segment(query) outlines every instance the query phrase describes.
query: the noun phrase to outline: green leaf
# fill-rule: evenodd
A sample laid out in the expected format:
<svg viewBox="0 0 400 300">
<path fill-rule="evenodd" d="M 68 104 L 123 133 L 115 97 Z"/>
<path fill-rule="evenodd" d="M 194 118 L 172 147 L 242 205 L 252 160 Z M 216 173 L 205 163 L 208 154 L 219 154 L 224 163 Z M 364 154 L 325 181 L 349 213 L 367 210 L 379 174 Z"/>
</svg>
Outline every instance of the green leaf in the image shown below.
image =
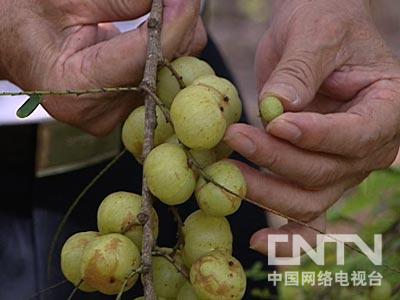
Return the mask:
<svg viewBox="0 0 400 300">
<path fill-rule="evenodd" d="M 16 113 L 19 118 L 26 118 L 31 115 L 40 104 L 41 104 L 43 96 L 42 95 L 34 94 L 17 110 L 17 113 Z"/>
</svg>

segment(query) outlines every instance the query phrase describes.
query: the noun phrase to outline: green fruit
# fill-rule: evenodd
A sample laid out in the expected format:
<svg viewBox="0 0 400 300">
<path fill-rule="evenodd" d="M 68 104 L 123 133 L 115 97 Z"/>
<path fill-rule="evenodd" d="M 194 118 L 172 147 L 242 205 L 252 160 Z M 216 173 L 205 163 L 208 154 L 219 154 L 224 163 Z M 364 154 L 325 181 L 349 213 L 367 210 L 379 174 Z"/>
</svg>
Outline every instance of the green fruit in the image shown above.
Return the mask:
<svg viewBox="0 0 400 300">
<path fill-rule="evenodd" d="M 267 97 L 261 101 L 260 106 L 260 112 L 262 119 L 266 122 L 270 122 L 284 113 L 284 109 L 282 104 L 280 100 L 277 98 L 273 96 L 269 96 Z"/>
<path fill-rule="evenodd" d="M 214 148 L 215 154 L 216 152 L 216 157 L 217 161 L 227 158 L 233 153 L 233 150 L 227 145 L 222 141 Z"/>
<path fill-rule="evenodd" d="M 103 294 L 111 295 L 119 293 L 127 277 L 135 270 L 139 268 L 140 264 L 140 253 L 136 246 L 124 235 L 114 233 L 97 237 L 89 244 L 85 250 L 82 258 L 81 273 L 83 280 Z M 129 290 L 136 282 L 138 278 L 137 273 L 128 280 L 125 290 Z"/>
<path fill-rule="evenodd" d="M 174 125 L 176 134 L 179 140 L 188 147 L 194 149 L 210 149 L 216 146 L 222 139 L 227 127 L 227 123 L 218 104 L 218 93 L 204 86 L 191 86 L 181 91 L 176 97 L 171 107 L 171 118 Z"/>
<path fill-rule="evenodd" d="M 216 157 L 216 153 L 212 149 L 208 150 L 200 150 L 193 149 L 189 150 L 190 153 L 192 158 L 196 164 L 196 166 L 201 167 L 199 168 L 203 169 L 217 161 Z"/>
<path fill-rule="evenodd" d="M 198 259 L 193 265 L 190 272 L 190 280 L 194 290 L 199 299 L 216 300 L 239 300 L 243 298 L 246 288 L 246 275 L 239 261 L 225 252 L 216 250 Z"/>
<path fill-rule="evenodd" d="M 233 237 L 229 223 L 226 218 L 209 216 L 200 210 L 198 210 L 190 215 L 186 220 L 182 229 L 185 243 L 182 252 L 184 261 L 186 266 L 190 267 L 193 263 L 195 261 L 202 256 L 214 250 L 218 249 L 223 250 L 230 254 L 232 253 L 232 249 Z"/>
<path fill-rule="evenodd" d="M 380 286 L 374 286 L 371 291 L 370 296 L 370 300 L 387 300 L 391 299 L 392 290 L 392 286 L 391 285 L 388 281 L 384 280 L 383 279 Z"/>
<path fill-rule="evenodd" d="M 239 168 L 231 162 L 226 160 L 224 160 L 213 164 L 204 169 L 204 172 L 215 182 L 226 188 L 227 191 L 202 177 L 199 178 L 195 192 L 197 201 L 202 211 L 208 215 L 219 217 L 227 216 L 236 212 L 239 208 L 243 199 L 246 195 L 247 191 L 247 186 L 244 178 Z M 234 193 L 229 193 L 230 190 Z"/>
<path fill-rule="evenodd" d="M 200 150 L 190 149 L 189 151 L 191 155 L 191 156 L 198 165 L 199 167 L 204 168 L 212 164 L 217 161 L 216 157 L 216 153 L 214 149 L 206 150 Z M 169 143 L 177 145 L 182 146 L 175 134 L 174 136 L 172 136 L 166 140 L 166 143 Z"/>
<path fill-rule="evenodd" d="M 190 282 L 186 282 L 182 287 L 179 292 L 177 297 L 176 300 L 199 300 L 199 299 L 196 295 Z"/>
<path fill-rule="evenodd" d="M 185 277 L 176 269 L 176 267 L 165 258 L 160 256 L 154 256 L 153 259 L 153 267 L 152 265 L 154 287 L 157 295 L 169 300 L 176 299 L 177 295 L 179 291 L 186 281 Z M 181 267 L 181 268 L 185 268 L 182 258 L 181 253 L 176 253 L 175 258 L 175 264 Z"/>
<path fill-rule="evenodd" d="M 144 138 L 145 116 L 145 106 L 140 106 L 133 111 L 126 120 L 123 126 L 122 131 L 122 141 L 124 145 L 135 157 L 139 162 L 142 162 L 142 157 Z M 154 145 L 156 146 L 162 143 L 169 137 L 173 134 L 173 129 L 170 123 L 167 122 L 164 115 L 159 107 L 156 107 L 157 125 L 154 134 Z"/>
<path fill-rule="evenodd" d="M 75 234 L 68 239 L 63 246 L 61 253 L 61 268 L 63 273 L 67 280 L 71 282 L 75 286 L 79 285 L 79 289 L 85 292 L 93 292 L 97 290 L 90 286 L 85 282 L 80 283 L 82 278 L 81 275 L 81 268 L 82 256 L 88 244 L 92 242 L 100 234 L 92 231 L 88 231 Z"/>
<path fill-rule="evenodd" d="M 201 76 L 211 74 L 215 74 L 212 68 L 205 62 L 195 57 L 185 56 L 187 57 L 181 57 L 175 60 L 171 64 L 175 70 L 181 77 L 185 85 L 187 86 L 191 85 L 194 80 Z M 164 67 L 159 70 L 157 77 L 157 94 L 164 104 L 169 108 L 174 100 L 174 99 L 181 89 L 177 79 L 167 67 Z"/>
<path fill-rule="evenodd" d="M 230 125 L 239 121 L 242 113 L 242 104 L 237 90 L 235 86 L 229 81 L 223 78 L 213 75 L 206 75 L 198 78 L 193 82 L 193 85 L 198 85 L 208 87 L 214 89 L 218 91 L 219 95 L 218 105 L 223 109 L 223 113 L 228 125 Z"/>
<path fill-rule="evenodd" d="M 194 192 L 195 184 L 196 184 L 194 171 L 189 168 L 186 154 L 182 148 L 176 145 L 165 143 L 153 149 L 145 160 L 144 167 L 144 174 L 149 188 L 152 194 L 165 204 L 172 205 L 180 204 L 188 200 Z"/>
<path fill-rule="evenodd" d="M 120 233 L 126 235 L 140 250 L 142 246 L 143 228 L 137 217 L 141 212 L 141 207 L 142 197 L 133 193 L 123 192 L 117 192 L 111 194 L 105 198 L 99 207 L 97 215 L 97 222 L 99 231 L 101 234 L 116 233 Z M 158 216 L 155 210 L 153 209 L 153 235 L 157 240 L 158 232 Z"/>
</svg>

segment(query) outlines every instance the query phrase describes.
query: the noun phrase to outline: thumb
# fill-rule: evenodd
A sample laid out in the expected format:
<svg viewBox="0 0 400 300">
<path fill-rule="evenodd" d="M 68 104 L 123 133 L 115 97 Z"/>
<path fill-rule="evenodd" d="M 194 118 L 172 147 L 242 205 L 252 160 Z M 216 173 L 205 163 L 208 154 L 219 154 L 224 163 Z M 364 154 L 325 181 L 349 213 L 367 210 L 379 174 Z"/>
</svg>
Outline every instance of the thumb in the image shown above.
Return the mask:
<svg viewBox="0 0 400 300">
<path fill-rule="evenodd" d="M 277 96 L 283 103 L 285 109 L 295 111 L 304 109 L 309 104 L 313 101 L 322 83 L 335 69 L 335 54 L 331 51 L 327 51 L 323 48 L 313 50 L 301 48 L 304 41 L 296 40 L 288 43 L 281 59 L 262 88 L 260 95 L 260 101 L 269 95 Z"/>
</svg>

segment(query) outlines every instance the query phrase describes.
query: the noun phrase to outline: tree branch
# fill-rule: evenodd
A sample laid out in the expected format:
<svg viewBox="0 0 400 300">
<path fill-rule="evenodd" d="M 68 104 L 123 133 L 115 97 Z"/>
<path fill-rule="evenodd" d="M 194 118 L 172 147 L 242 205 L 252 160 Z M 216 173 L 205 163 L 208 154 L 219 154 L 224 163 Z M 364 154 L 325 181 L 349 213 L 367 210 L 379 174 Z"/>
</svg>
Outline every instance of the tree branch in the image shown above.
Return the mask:
<svg viewBox="0 0 400 300">
<path fill-rule="evenodd" d="M 142 195 L 143 197 L 140 218 L 143 224 L 142 263 L 144 294 L 145 300 L 156 300 L 151 269 L 152 265 L 152 252 L 154 245 L 154 238 L 152 230 L 152 196 L 148 188 L 145 176 L 143 175 Z M 154 93 L 156 90 L 156 80 L 159 57 L 161 57 L 161 29 L 163 10 L 163 5 L 162 0 L 153 0 L 152 7 L 148 23 L 148 46 L 146 63 L 143 80 L 139 87 L 144 87 Z M 144 160 L 153 148 L 154 131 L 156 126 L 156 104 L 151 96 L 148 93 L 145 98 L 145 136 L 143 150 L 143 158 Z"/>
</svg>

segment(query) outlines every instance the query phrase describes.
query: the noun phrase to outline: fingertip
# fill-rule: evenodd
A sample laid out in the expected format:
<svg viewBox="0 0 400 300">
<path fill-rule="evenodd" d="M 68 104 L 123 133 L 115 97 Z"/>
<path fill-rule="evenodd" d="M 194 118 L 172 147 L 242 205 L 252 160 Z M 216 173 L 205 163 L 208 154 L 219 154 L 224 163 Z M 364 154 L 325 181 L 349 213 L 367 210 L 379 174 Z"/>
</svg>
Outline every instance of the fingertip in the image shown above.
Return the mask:
<svg viewBox="0 0 400 300">
<path fill-rule="evenodd" d="M 248 135 L 250 126 L 246 124 L 240 123 L 235 123 L 237 124 L 233 124 L 228 127 L 225 133 L 223 140 L 225 143 L 229 144 L 236 135 L 240 134 L 244 135 Z"/>
<path fill-rule="evenodd" d="M 269 229 L 265 228 L 258 231 L 253 234 L 250 240 L 250 249 L 251 249 L 265 255 L 267 255 L 267 242 L 268 230 Z"/>
<path fill-rule="evenodd" d="M 285 109 L 290 108 L 294 108 L 298 106 L 301 101 L 295 88 L 289 84 L 285 83 L 271 83 L 267 82 L 262 89 L 260 95 L 261 96 L 259 100 L 261 101 L 265 98 L 270 96 L 278 98 L 282 103 Z"/>
<path fill-rule="evenodd" d="M 274 120 L 270 123 L 267 125 L 266 130 L 268 133 L 276 137 L 290 142 L 291 143 L 297 143 L 302 137 L 303 133 L 301 129 L 294 123 L 289 121 L 284 117 L 278 117 L 278 118 Z"/>
</svg>

